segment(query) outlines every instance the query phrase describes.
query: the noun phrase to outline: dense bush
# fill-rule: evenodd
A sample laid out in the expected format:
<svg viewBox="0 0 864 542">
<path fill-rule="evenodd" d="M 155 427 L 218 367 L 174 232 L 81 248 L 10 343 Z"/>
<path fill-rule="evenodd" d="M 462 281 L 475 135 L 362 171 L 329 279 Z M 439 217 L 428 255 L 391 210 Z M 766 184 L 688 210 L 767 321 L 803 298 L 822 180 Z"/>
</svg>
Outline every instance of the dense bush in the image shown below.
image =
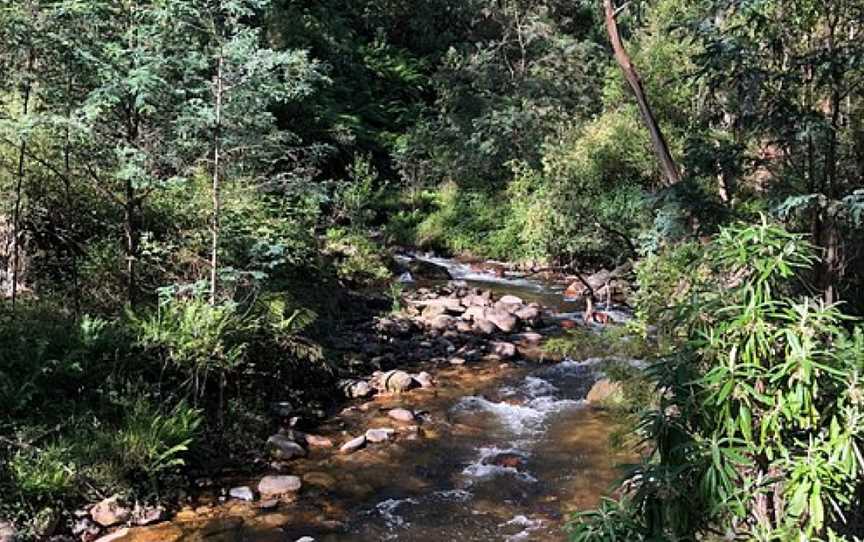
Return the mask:
<svg viewBox="0 0 864 542">
<path fill-rule="evenodd" d="M 676 306 L 675 326 L 667 330 L 683 340 L 649 371 L 661 401 L 658 410 L 646 412 L 640 430 L 652 448 L 644 464 L 629 475 L 621 502 L 579 516 L 573 540 L 620 540 L 623 528 L 631 540 L 691 540 L 702 534 L 719 533 L 760 540 L 831 539 L 858 534 L 859 480 L 862 464 L 859 449 L 864 433 L 860 376 L 864 361 L 864 335 L 860 328 L 851 333 L 840 309 L 809 298 L 801 282 L 816 261 L 812 247 L 800 237 L 766 223 L 725 229 L 706 250 L 710 274 L 697 272 L 702 262 L 692 263 L 690 295 Z"/>
</svg>

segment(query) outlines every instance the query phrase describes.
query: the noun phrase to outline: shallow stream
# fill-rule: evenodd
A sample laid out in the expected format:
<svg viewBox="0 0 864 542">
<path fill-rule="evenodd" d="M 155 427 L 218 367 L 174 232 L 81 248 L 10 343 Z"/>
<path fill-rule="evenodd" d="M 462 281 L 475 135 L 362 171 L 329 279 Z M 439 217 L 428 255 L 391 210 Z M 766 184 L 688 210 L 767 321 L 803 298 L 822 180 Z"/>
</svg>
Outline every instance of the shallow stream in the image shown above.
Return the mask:
<svg viewBox="0 0 864 542">
<path fill-rule="evenodd" d="M 394 442 L 371 445 L 348 456 L 333 450 L 313 449 L 308 457 L 291 463 L 289 473 L 302 477 L 305 483 L 296 502 L 265 511 L 255 503 L 214 501 L 180 513 L 173 522 L 133 531 L 124 540 L 294 541 L 308 536 L 317 541 L 393 541 L 436 542 L 567 540 L 563 529 L 572 512 L 596 505 L 621 475 L 618 466 L 633 459 L 610 448 L 607 438 L 614 423 L 608 414 L 585 405 L 584 397 L 599 374 L 596 360 L 540 365 L 533 362 L 483 362 L 461 366 L 444 366 L 432 371 L 438 383 L 435 388 L 419 390 L 400 396 L 380 396 L 371 402 L 351 406 L 319 428 L 318 433 L 339 443 L 370 428 L 391 427 L 398 431 Z M 531 280 L 453 275 L 457 278 L 477 282 L 548 306 L 555 299 L 554 311 L 567 311 L 559 293 Z M 385 415 L 388 409 L 403 406 L 420 414 L 416 426 L 396 422 Z M 245 481 L 253 488 L 256 480 Z"/>
</svg>

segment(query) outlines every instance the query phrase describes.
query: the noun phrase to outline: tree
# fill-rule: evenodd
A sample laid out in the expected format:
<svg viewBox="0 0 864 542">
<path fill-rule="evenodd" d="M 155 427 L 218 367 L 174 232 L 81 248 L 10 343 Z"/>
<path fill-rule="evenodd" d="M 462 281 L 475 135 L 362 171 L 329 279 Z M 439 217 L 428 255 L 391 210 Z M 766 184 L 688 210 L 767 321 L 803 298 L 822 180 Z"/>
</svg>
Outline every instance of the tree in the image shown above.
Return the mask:
<svg viewBox="0 0 864 542">
<path fill-rule="evenodd" d="M 668 186 L 677 185 L 681 180 L 680 171 L 672 156 L 664 135 L 655 117 L 643 87 L 641 79 L 624 46 L 618 27 L 617 18 L 621 11 L 626 8 L 629 2 L 625 3 L 622 7 L 616 8 L 613 0 L 603 0 L 605 22 L 609 39 L 613 49 L 615 57 L 636 99 L 640 114 L 651 138 L 652 146 L 666 178 Z"/>
<path fill-rule="evenodd" d="M 182 133 L 185 148 L 191 155 L 210 164 L 212 206 L 210 225 L 210 304 L 217 302 L 219 266 L 221 192 L 226 178 L 245 177 L 252 189 L 259 189 L 275 181 L 285 163 L 290 145 L 296 137 L 288 131 L 279 129 L 273 111 L 274 106 L 299 99 L 312 93 L 317 83 L 325 80 L 321 66 L 301 50 L 276 51 L 263 45 L 264 35 L 260 27 L 250 26 L 269 5 L 269 0 L 205 0 L 185 3 L 182 22 L 192 33 L 197 32 L 204 45 L 194 42 L 186 53 L 204 71 L 190 89 L 194 97 L 184 111 Z M 200 156 L 201 149 L 206 149 L 206 156 Z M 203 74 L 213 74 L 209 81 Z M 189 162 L 194 167 L 198 160 Z"/>
</svg>

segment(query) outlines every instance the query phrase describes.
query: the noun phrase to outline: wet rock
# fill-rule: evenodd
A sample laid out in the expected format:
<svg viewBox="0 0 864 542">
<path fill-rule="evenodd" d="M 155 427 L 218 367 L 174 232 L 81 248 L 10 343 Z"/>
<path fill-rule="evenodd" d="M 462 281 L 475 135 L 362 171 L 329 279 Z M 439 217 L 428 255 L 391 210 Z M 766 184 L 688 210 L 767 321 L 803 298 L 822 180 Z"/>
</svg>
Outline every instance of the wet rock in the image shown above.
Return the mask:
<svg viewBox="0 0 864 542">
<path fill-rule="evenodd" d="M 409 423 L 413 422 L 415 418 L 414 414 L 409 410 L 402 408 L 395 408 L 388 411 L 388 416 L 393 419 L 400 422 Z"/>
<path fill-rule="evenodd" d="M 365 437 L 366 441 L 376 443 L 386 442 L 390 440 L 394 434 L 396 430 L 389 428 L 376 428 L 367 430 Z"/>
<path fill-rule="evenodd" d="M 602 268 L 601 270 L 585 278 L 585 280 L 590 288 L 596 292 L 608 283 L 612 278 L 612 272 Z M 564 296 L 570 298 L 574 298 L 581 297 L 588 292 L 588 287 L 580 280 L 576 280 L 570 284 L 565 291 Z"/>
<path fill-rule="evenodd" d="M 483 459 L 482 463 L 486 465 L 492 465 L 507 468 L 511 468 L 520 471 L 524 470 L 526 459 L 521 455 L 513 453 L 503 452 L 487 458 Z"/>
<path fill-rule="evenodd" d="M 153 524 L 159 522 L 165 517 L 165 508 L 161 506 L 148 506 L 136 505 L 132 512 L 132 523 L 138 526 L 144 526 Z"/>
<path fill-rule="evenodd" d="M 127 522 L 130 517 L 130 510 L 119 502 L 119 496 L 115 495 L 100 502 L 93 506 L 90 511 L 91 518 L 98 524 L 104 527 L 108 527 Z"/>
<path fill-rule="evenodd" d="M 300 478 L 296 476 L 286 475 L 273 475 L 266 476 L 258 483 L 258 491 L 264 499 L 266 499 L 285 494 L 298 492 L 302 486 L 302 482 Z"/>
<path fill-rule="evenodd" d="M 276 499 L 267 499 L 269 500 L 264 500 L 258 503 L 257 508 L 263 510 L 272 510 L 277 508 L 280 502 Z"/>
<path fill-rule="evenodd" d="M 295 542 L 314 542 L 317 540 L 310 536 L 305 536 L 296 540 Z"/>
<path fill-rule="evenodd" d="M 461 366 L 466 364 L 466 360 L 464 358 L 460 357 L 456 356 L 458 357 L 454 357 L 450 358 L 449 363 L 452 365 L 457 366 Z"/>
<path fill-rule="evenodd" d="M 408 269 L 414 279 L 439 280 L 451 280 L 452 276 L 446 268 L 429 262 L 413 259 L 405 263 Z"/>
<path fill-rule="evenodd" d="M 306 457 L 306 450 L 299 444 L 288 435 L 282 433 L 278 433 L 269 437 L 267 441 L 268 445 L 272 447 L 274 455 L 279 459 L 288 460 L 297 457 Z"/>
<path fill-rule="evenodd" d="M 303 476 L 303 482 L 309 485 L 318 487 L 329 490 L 336 486 L 337 482 L 333 476 L 322 472 L 309 472 Z"/>
<path fill-rule="evenodd" d="M 365 434 L 360 436 L 352 439 L 343 444 L 340 448 L 340 452 L 345 454 L 352 453 L 360 449 L 365 446 L 366 442 L 366 438 Z"/>
<path fill-rule="evenodd" d="M 325 437 L 312 434 L 306 435 L 306 442 L 309 447 L 318 448 L 332 448 L 334 445 L 331 439 Z"/>
<path fill-rule="evenodd" d="M 246 501 L 253 501 L 255 497 L 252 489 L 247 486 L 240 486 L 229 489 L 229 497 L 235 499 Z"/>
<path fill-rule="evenodd" d="M 502 359 L 510 359 L 516 356 L 516 347 L 514 344 L 507 342 L 500 341 L 490 343 L 490 348 L 492 353 L 498 356 Z"/>
<path fill-rule="evenodd" d="M 432 378 L 430 374 L 424 371 L 424 372 L 419 373 L 413 377 L 416 383 L 417 383 L 423 388 L 430 388 L 434 387 L 434 383 Z"/>
<path fill-rule="evenodd" d="M 567 319 L 568 320 L 562 320 L 559 325 L 562 329 L 571 330 L 575 329 L 579 326 L 578 325 L 575 321 Z"/>
<path fill-rule="evenodd" d="M 496 309 L 494 310 L 487 311 L 485 318 L 503 332 L 509 333 L 515 330 L 518 323 L 517 318 L 505 310 Z"/>
<path fill-rule="evenodd" d="M 618 382 L 613 382 L 607 378 L 603 378 L 596 382 L 589 391 L 586 397 L 586 402 L 593 405 L 599 405 L 606 404 L 620 400 L 623 392 L 621 386 Z"/>
<path fill-rule="evenodd" d="M 96 540 L 95 542 L 115 542 L 125 538 L 129 535 L 130 531 L 128 528 L 124 528 L 104 536 Z"/>
<path fill-rule="evenodd" d="M 478 334 L 485 335 L 489 335 L 495 333 L 498 329 L 496 325 L 490 321 L 485 319 L 480 319 L 474 321 L 473 327 L 473 331 Z"/>
<path fill-rule="evenodd" d="M 389 392 L 398 394 L 406 392 L 413 388 L 415 384 L 414 378 L 405 371 L 395 370 L 384 374 L 382 378 L 383 389 Z"/>
<path fill-rule="evenodd" d="M 370 396 L 373 392 L 373 390 L 369 383 L 363 380 L 342 380 L 336 385 L 342 390 L 346 397 L 350 399 L 363 398 Z"/>
</svg>

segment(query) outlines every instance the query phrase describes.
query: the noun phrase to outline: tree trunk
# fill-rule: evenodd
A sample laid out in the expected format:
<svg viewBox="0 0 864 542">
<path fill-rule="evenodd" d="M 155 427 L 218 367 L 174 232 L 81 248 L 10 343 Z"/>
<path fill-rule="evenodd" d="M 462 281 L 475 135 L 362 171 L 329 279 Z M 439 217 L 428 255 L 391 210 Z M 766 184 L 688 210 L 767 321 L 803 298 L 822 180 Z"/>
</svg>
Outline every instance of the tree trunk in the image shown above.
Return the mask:
<svg viewBox="0 0 864 542">
<path fill-rule="evenodd" d="M 651 141 L 667 182 L 667 187 L 679 183 L 681 179 L 679 170 L 672 156 L 665 138 L 656 120 L 647 98 L 640 78 L 624 46 L 619 31 L 616 19 L 617 13 L 612 0 L 603 0 L 606 26 L 615 57 L 629 85 L 635 96 L 640 113 L 648 131 Z"/>
<path fill-rule="evenodd" d="M 124 229 L 126 248 L 126 261 L 127 297 L 129 305 L 134 306 L 137 295 L 137 288 L 136 267 L 138 252 L 138 247 L 137 206 L 135 190 L 131 181 L 127 181 L 125 191 L 124 214 Z"/>
<path fill-rule="evenodd" d="M 20 221 L 23 186 L 25 175 L 25 158 L 27 150 L 26 139 L 22 136 L 19 150 L 13 212 L 12 253 L 12 269 L 11 302 L 13 309 L 16 305 L 19 280 L 21 234 L 20 229 Z M 32 85 L 31 81 L 26 80 L 22 92 L 22 115 L 25 120 L 29 113 Z M 34 64 L 34 58 L 31 50 L 28 56 L 26 77 L 30 77 Z"/>
<path fill-rule="evenodd" d="M 211 223 L 210 304 L 215 305 L 217 296 L 218 264 L 218 257 L 221 203 L 220 194 L 220 165 L 222 108 L 224 88 L 223 81 L 224 53 L 220 50 L 215 78 L 215 119 L 212 186 L 212 199 L 213 211 Z"/>
</svg>

